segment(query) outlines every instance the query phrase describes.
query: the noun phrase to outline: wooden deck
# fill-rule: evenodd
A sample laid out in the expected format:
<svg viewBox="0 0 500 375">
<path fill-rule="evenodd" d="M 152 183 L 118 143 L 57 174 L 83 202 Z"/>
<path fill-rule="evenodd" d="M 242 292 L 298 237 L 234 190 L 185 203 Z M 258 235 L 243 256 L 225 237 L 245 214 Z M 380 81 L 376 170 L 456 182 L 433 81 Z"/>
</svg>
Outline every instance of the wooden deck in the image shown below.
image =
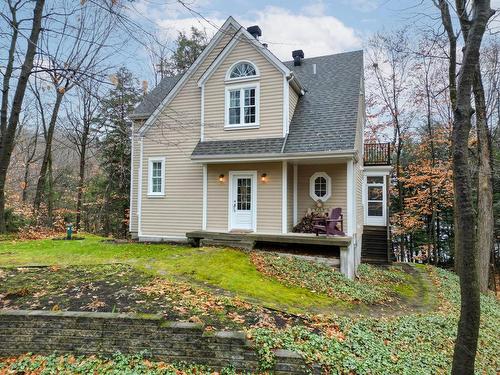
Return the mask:
<svg viewBox="0 0 500 375">
<path fill-rule="evenodd" d="M 200 242 L 207 244 L 217 244 L 243 248 L 252 250 L 256 242 L 265 243 L 285 243 L 290 244 L 313 245 L 335 246 L 345 250 L 351 242 L 351 237 L 347 236 L 317 236 L 313 234 L 299 233 L 274 234 L 256 233 L 238 233 L 222 232 L 200 231 L 186 232 L 186 236 L 193 246 L 200 246 Z"/>
</svg>

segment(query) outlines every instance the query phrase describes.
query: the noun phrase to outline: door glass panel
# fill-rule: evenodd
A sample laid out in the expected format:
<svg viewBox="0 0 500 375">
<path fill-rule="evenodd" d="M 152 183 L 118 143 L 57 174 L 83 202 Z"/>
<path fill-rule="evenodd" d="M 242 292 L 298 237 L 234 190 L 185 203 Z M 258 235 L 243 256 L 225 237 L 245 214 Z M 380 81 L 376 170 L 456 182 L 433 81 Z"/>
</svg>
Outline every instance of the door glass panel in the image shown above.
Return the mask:
<svg viewBox="0 0 500 375">
<path fill-rule="evenodd" d="M 246 211 L 251 209 L 251 178 L 237 178 L 237 209 Z"/>
<path fill-rule="evenodd" d="M 382 202 L 368 202 L 368 215 L 371 216 L 383 216 L 383 206 Z"/>
<path fill-rule="evenodd" d="M 368 200 L 374 200 L 379 201 L 383 200 L 383 187 L 381 186 L 369 186 L 368 189 Z"/>
</svg>

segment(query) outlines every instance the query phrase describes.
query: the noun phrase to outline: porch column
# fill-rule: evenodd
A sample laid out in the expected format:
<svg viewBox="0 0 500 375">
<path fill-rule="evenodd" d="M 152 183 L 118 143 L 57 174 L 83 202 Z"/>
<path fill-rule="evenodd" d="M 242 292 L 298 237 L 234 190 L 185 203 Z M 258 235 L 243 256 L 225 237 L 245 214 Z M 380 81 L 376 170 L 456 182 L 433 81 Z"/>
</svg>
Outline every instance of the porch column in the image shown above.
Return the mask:
<svg viewBox="0 0 500 375">
<path fill-rule="evenodd" d="M 287 218 L 287 200 L 288 202 L 287 195 L 287 161 L 282 161 L 282 203 L 281 207 L 282 215 L 281 219 L 282 225 L 282 233 L 287 233 L 288 231 Z"/>
<path fill-rule="evenodd" d="M 202 230 L 206 230 L 207 228 L 207 211 L 208 189 L 208 177 L 207 164 L 203 164 L 202 169 L 203 167 L 203 179 L 202 186 L 203 190 L 202 211 Z"/>
</svg>

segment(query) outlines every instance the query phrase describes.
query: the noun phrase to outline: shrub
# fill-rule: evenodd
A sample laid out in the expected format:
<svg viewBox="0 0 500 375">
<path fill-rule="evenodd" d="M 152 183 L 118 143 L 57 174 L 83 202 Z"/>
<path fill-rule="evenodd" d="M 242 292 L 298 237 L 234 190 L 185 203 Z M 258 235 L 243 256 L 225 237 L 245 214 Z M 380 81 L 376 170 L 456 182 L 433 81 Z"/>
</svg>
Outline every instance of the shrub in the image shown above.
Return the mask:
<svg viewBox="0 0 500 375">
<path fill-rule="evenodd" d="M 20 229 L 29 225 L 30 223 L 30 219 L 26 217 L 21 214 L 16 212 L 11 208 L 7 208 L 5 211 L 5 215 L 6 227 L 8 232 L 16 232 L 20 230 Z"/>
</svg>

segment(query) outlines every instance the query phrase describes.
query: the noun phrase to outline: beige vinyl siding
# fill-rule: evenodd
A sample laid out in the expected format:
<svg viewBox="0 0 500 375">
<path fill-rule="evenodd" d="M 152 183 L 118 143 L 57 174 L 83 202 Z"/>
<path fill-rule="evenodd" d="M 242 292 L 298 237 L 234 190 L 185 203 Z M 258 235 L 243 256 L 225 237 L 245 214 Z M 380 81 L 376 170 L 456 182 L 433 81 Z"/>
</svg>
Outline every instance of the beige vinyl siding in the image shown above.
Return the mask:
<svg viewBox="0 0 500 375">
<path fill-rule="evenodd" d="M 299 96 L 291 86 L 289 88 L 289 120 L 291 121 L 292 118 L 295 111 L 296 106 L 299 98 Z"/>
<path fill-rule="evenodd" d="M 202 229 L 202 203 L 203 199 L 202 178 L 202 166 L 191 161 L 190 156 L 200 136 L 201 112 L 201 91 L 197 84 L 197 80 L 230 39 L 231 35 L 226 34 L 206 59 L 169 104 L 161 113 L 156 121 L 144 136 L 142 174 L 142 199 L 141 236 L 184 237 L 187 231 Z M 158 197 L 148 197 L 148 161 L 149 157 L 165 157 L 165 195 Z"/>
<path fill-rule="evenodd" d="M 227 164 L 212 164 L 208 165 L 207 224 L 207 230 L 212 231 L 228 231 L 228 215 L 229 171 L 257 171 L 257 232 L 264 233 L 281 233 L 281 183 L 282 177 L 281 166 L 281 162 L 276 163 L 249 163 Z M 260 177 L 263 173 L 267 173 L 267 182 L 261 182 Z M 224 173 L 224 182 L 219 182 L 219 176 Z"/>
<path fill-rule="evenodd" d="M 273 137 L 281 137 L 283 133 L 283 74 L 249 43 L 241 40 L 233 49 L 205 83 L 205 122 L 205 140 L 242 139 Z M 260 77 L 257 81 L 260 85 L 260 127 L 256 129 L 232 130 L 224 130 L 225 116 L 225 77 L 228 70 L 234 63 L 242 60 L 247 60 L 255 64 L 260 72 Z"/>
<path fill-rule="evenodd" d="M 310 183 L 310 177 L 317 172 L 325 172 L 330 176 L 332 185 L 331 188 L 331 196 L 324 204 L 325 209 L 331 210 L 329 209 L 336 207 L 340 207 L 344 216 L 344 231 L 347 230 L 347 181 L 347 167 L 345 163 L 340 164 L 308 165 L 299 165 L 298 170 L 298 220 L 300 221 L 303 216 L 307 213 L 308 209 L 311 209 L 315 207 L 315 201 L 311 198 L 309 189 Z"/>
<path fill-rule="evenodd" d="M 290 233 L 291 232 L 293 228 L 293 173 L 293 164 L 289 163 L 288 162 L 287 179 L 287 229 Z"/>
</svg>

